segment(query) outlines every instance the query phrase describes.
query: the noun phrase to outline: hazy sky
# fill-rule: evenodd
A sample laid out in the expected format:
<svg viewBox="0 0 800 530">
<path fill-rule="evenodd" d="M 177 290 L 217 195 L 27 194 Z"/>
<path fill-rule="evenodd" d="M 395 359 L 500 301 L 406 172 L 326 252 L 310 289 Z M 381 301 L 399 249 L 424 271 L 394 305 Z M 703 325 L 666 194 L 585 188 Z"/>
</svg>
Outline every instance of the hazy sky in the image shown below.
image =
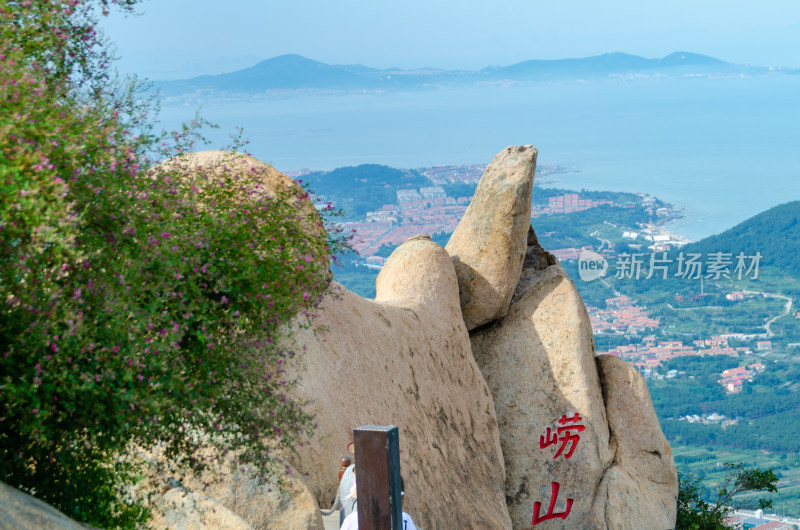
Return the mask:
<svg viewBox="0 0 800 530">
<path fill-rule="evenodd" d="M 238 0 L 145 0 L 139 8 L 141 16 L 127 17 L 112 15 L 104 24 L 122 59 L 120 69 L 160 80 L 236 70 L 277 55 L 294 53 L 333 64 L 359 63 L 375 67 L 414 67 L 429 66 L 476 69 L 489 65 L 506 65 L 525 60 L 591 56 L 616 50 L 648 57 L 660 57 L 678 50 L 702 53 L 735 63 L 800 67 L 800 3 L 796 0 L 765 1 L 717 0 L 675 0 L 667 1 L 619 0 L 496 0 L 488 1 L 454 0 L 294 0 L 286 1 Z"/>
</svg>

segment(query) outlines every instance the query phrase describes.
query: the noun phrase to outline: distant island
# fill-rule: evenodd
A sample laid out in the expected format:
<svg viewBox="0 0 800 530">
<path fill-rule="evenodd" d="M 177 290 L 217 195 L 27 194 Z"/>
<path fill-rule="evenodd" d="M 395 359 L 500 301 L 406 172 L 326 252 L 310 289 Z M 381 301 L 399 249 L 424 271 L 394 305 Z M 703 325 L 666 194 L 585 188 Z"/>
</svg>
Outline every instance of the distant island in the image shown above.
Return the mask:
<svg viewBox="0 0 800 530">
<path fill-rule="evenodd" d="M 652 77 L 703 77 L 757 75 L 797 75 L 800 69 L 742 65 L 730 63 L 706 55 L 678 51 L 661 58 L 650 59 L 618 52 L 589 57 L 552 60 L 530 60 L 503 67 L 498 66 L 486 67 L 477 71 L 453 70 L 431 67 L 412 69 L 389 68 L 378 69 L 360 65 L 331 65 L 293 54 L 282 55 L 262 61 L 251 67 L 228 73 L 201 76 L 188 79 L 156 82 L 165 96 L 173 96 L 202 92 L 210 96 L 214 93 L 263 94 L 279 91 L 383 91 L 468 86 L 492 86 L 522 83 Z"/>
</svg>

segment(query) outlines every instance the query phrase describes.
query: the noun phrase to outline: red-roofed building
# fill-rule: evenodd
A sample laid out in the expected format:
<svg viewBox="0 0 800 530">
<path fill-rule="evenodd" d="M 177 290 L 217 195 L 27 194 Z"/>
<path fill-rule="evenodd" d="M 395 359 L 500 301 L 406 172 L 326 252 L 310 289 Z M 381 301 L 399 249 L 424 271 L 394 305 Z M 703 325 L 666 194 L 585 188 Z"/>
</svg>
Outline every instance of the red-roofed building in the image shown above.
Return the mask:
<svg viewBox="0 0 800 530">
<path fill-rule="evenodd" d="M 722 376 L 726 378 L 737 377 L 743 377 L 748 376 L 750 372 L 744 367 L 736 367 L 738 368 L 727 369 L 722 372 Z"/>
<path fill-rule="evenodd" d="M 744 520 L 740 517 L 736 516 L 732 516 L 723 520 L 722 522 L 725 527 L 734 530 L 744 530 Z"/>
</svg>

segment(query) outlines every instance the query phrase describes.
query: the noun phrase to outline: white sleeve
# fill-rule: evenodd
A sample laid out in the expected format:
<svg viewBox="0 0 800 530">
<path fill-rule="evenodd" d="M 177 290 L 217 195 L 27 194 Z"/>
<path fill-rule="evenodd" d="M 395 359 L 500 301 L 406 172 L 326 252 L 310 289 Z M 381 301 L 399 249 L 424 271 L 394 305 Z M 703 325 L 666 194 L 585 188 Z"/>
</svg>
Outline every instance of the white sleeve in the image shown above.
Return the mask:
<svg viewBox="0 0 800 530">
<path fill-rule="evenodd" d="M 339 530 L 358 530 L 358 514 L 356 510 L 347 516 L 344 520 Z"/>
<path fill-rule="evenodd" d="M 403 512 L 402 515 L 403 522 L 403 526 L 402 530 L 417 530 L 417 529 L 411 517 L 405 512 Z"/>
</svg>

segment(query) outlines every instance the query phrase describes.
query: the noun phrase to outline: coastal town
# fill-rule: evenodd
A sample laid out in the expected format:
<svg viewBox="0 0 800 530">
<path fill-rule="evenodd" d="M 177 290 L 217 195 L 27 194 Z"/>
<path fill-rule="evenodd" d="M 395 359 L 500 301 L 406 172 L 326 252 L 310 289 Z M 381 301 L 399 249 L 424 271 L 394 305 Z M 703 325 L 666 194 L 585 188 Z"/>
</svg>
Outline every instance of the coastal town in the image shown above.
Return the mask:
<svg viewBox="0 0 800 530">
<path fill-rule="evenodd" d="M 597 353 L 616 356 L 636 367 L 648 379 L 670 380 L 679 375 L 677 371 L 663 369 L 666 362 L 679 357 L 698 356 L 726 356 L 731 358 L 731 368 L 720 373 L 719 385 L 728 393 L 738 393 L 759 374 L 765 370 L 765 365 L 760 362 L 746 360 L 769 353 L 773 350 L 772 341 L 760 337 L 738 333 L 719 334 L 685 343 L 679 340 L 658 340 L 656 335 L 662 327 L 658 319 L 650 317 L 647 310 L 641 307 L 630 297 L 621 295 L 606 299 L 606 309 L 587 306 L 595 338 Z M 633 343 L 604 348 L 605 338 L 611 336 L 635 337 L 639 340 Z M 747 364 L 740 366 L 740 359 L 744 359 Z"/>
<path fill-rule="evenodd" d="M 609 333 L 634 335 L 644 332 L 657 332 L 660 327 L 659 321 L 648 316 L 647 311 L 637 306 L 631 298 L 623 295 L 606 300 L 607 309 L 600 309 L 587 305 L 596 339 L 597 353 L 616 356 L 632 364 L 647 378 L 653 377 L 670 379 L 676 375 L 658 373 L 664 363 L 678 357 L 693 356 L 725 356 L 736 358 L 743 356 L 748 357 L 771 351 L 773 343 L 769 340 L 755 340 L 752 346 L 732 346 L 729 341 L 749 344 L 748 337 L 740 333 L 715 335 L 705 339 L 697 339 L 688 344 L 678 340 L 659 341 L 654 333 L 642 337 L 640 343 L 623 345 L 602 349 L 603 336 Z M 736 368 L 722 373 L 719 382 L 726 390 L 733 393 L 741 391 L 744 382 L 751 379 L 755 372 L 763 371 L 764 367 L 761 363 L 755 363 L 746 368 Z"/>
</svg>

